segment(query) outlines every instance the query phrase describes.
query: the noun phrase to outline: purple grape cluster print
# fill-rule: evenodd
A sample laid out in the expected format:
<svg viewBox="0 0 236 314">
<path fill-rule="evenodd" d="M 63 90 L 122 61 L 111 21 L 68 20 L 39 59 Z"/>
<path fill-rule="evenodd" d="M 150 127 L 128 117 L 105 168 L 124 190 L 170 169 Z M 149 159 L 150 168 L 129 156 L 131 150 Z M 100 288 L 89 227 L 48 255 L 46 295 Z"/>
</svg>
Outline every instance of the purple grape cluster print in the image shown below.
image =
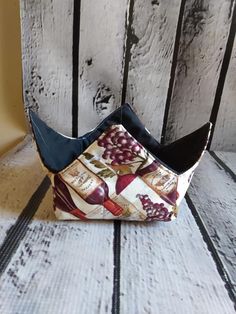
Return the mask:
<svg viewBox="0 0 236 314">
<path fill-rule="evenodd" d="M 134 160 L 138 156 L 142 149 L 142 147 L 127 131 L 123 131 L 118 128 L 120 127 L 115 127 L 105 134 L 102 139 L 98 139 L 98 145 L 105 148 L 104 152 L 102 156 L 105 160 L 109 158 L 112 160 L 111 165 L 118 165 L 126 163 Z"/>
<path fill-rule="evenodd" d="M 137 196 L 141 202 L 144 210 L 147 212 L 147 220 L 156 220 L 169 221 L 172 214 L 172 212 L 168 212 L 168 210 L 164 205 L 163 203 L 153 203 L 147 194 L 137 194 Z"/>
</svg>

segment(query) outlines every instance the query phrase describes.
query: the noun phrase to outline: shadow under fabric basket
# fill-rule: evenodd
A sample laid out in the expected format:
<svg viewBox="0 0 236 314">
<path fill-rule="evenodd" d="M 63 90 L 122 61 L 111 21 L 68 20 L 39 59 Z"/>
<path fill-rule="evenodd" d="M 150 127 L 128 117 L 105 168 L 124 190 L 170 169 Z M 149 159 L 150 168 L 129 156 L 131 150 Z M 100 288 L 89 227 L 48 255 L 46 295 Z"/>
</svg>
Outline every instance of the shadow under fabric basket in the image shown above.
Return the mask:
<svg viewBox="0 0 236 314">
<path fill-rule="evenodd" d="M 212 123 L 207 123 L 196 131 L 168 145 L 160 145 L 143 125 L 129 104 L 123 104 L 106 118 L 95 128 L 83 136 L 76 138 L 67 137 L 55 131 L 44 123 L 35 113 L 30 110 L 29 115 L 35 142 L 43 165 L 48 169 L 53 188 L 53 198 L 55 214 L 59 220 L 115 219 L 141 221 L 150 221 L 154 220 L 169 221 L 177 217 L 178 207 L 186 192 L 193 174 L 206 148 Z"/>
</svg>

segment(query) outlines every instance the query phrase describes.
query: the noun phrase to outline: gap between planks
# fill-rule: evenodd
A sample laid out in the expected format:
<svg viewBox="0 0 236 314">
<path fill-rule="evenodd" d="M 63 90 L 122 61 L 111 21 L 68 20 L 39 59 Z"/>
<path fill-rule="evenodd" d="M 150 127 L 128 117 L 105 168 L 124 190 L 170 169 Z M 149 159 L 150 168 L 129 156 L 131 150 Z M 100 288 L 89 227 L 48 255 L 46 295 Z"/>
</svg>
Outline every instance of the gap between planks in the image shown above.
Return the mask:
<svg viewBox="0 0 236 314">
<path fill-rule="evenodd" d="M 37 213 L 27 231 L 26 235 L 3 275 L 0 285 L 0 309 L 2 313 L 11 314 L 17 311 L 21 313 L 69 313 L 107 313 L 111 312 L 113 280 L 113 224 L 105 222 L 86 223 L 82 222 L 68 223 L 55 221 L 52 214 L 49 218 L 47 212 L 51 206 L 52 199 L 51 190 L 49 190 Z M 155 223 L 146 224 L 122 223 L 121 234 L 121 313 L 170 313 L 169 308 L 175 313 L 180 313 L 187 310 L 192 313 L 233 313 L 233 305 L 229 298 L 219 275 L 188 207 L 184 204 L 181 209 L 180 217 L 171 224 Z"/>
<path fill-rule="evenodd" d="M 31 196 L 35 192 L 45 176 L 40 163 L 37 152 L 34 148 L 34 144 L 31 136 L 27 135 L 24 140 L 20 143 L 7 154 L 0 159 L 0 213 L 1 217 L 0 224 L 0 245 L 1 245 L 9 229 L 16 221 L 22 210 L 27 204 Z"/>
<path fill-rule="evenodd" d="M 16 252 L 2 276 L 0 287 L 0 312 L 5 314 L 22 313 L 79 313 L 110 313 L 112 305 L 113 279 L 113 223 L 104 221 L 87 223 L 81 222 L 64 222 L 56 220 L 51 209 L 52 199 L 52 193 L 51 188 L 46 195 L 29 227 L 25 236 Z"/>
<path fill-rule="evenodd" d="M 57 222 L 53 221 L 53 217 L 48 217 L 48 211 L 50 211 L 52 199 L 51 198 L 51 191 L 49 191 L 39 210 L 36 214 L 33 221 L 29 227 L 25 237 L 20 244 L 19 248 L 13 257 L 4 274 L 0 288 L 4 296 L 4 303 L 0 302 L 5 313 L 13 313 L 14 307 L 23 309 L 32 310 L 36 313 L 40 313 L 45 309 L 44 306 L 48 305 L 50 298 L 40 299 L 35 305 L 35 299 L 38 294 L 43 298 L 44 294 L 42 290 L 44 286 L 53 300 L 53 305 L 50 305 L 52 312 L 56 309 L 56 305 L 59 301 L 63 306 L 63 301 L 58 299 L 54 294 L 53 289 L 48 288 L 49 283 L 58 287 L 61 286 L 51 271 L 51 281 L 45 284 L 41 287 L 38 283 L 39 277 L 43 274 L 44 281 L 46 274 L 45 269 L 50 268 L 50 264 L 57 275 L 65 281 L 69 285 L 70 280 L 65 276 L 60 276 L 57 270 L 57 265 L 58 261 L 67 266 L 69 262 L 64 260 L 65 256 L 73 254 L 73 259 L 80 258 L 81 252 L 71 254 L 71 244 L 76 252 L 77 247 L 76 243 L 71 243 L 67 238 L 78 243 L 83 252 L 86 251 L 86 244 L 87 240 L 94 249 L 93 253 L 97 251 L 86 234 L 81 244 L 80 235 L 89 230 L 89 234 L 93 234 L 92 238 L 95 239 L 97 247 L 101 248 L 100 242 L 97 240 L 97 236 L 102 243 L 109 239 L 109 243 L 108 248 L 106 245 L 102 247 L 102 255 L 107 256 L 106 265 L 104 266 L 106 271 L 109 269 L 108 274 L 109 288 L 105 287 L 106 291 L 110 291 L 105 303 L 104 303 L 100 292 L 93 305 L 93 309 L 98 308 L 107 312 L 112 306 L 112 292 L 114 288 L 113 265 L 114 257 L 113 253 L 114 243 L 112 242 L 113 236 L 113 229 L 109 223 L 95 223 L 95 230 L 91 224 L 73 223 L 69 226 L 65 223 Z M 209 295 L 205 297 L 205 302 L 211 294 L 215 295 L 216 286 L 220 298 L 217 302 L 217 306 L 223 311 L 227 310 L 231 311 L 231 301 L 226 297 L 227 295 L 223 288 L 223 281 L 222 283 L 212 260 L 210 254 L 206 249 L 203 241 L 196 231 L 195 223 L 191 215 L 186 205 L 180 210 L 189 214 L 182 221 L 182 227 L 180 219 L 184 217 L 180 216 L 173 224 L 177 223 L 180 227 L 164 224 L 160 226 L 162 235 L 168 243 L 167 249 L 163 243 L 150 241 L 150 237 L 159 232 L 159 223 L 146 226 L 125 223 L 121 229 L 122 243 L 121 258 L 121 313 L 125 307 L 130 307 L 131 305 L 124 304 L 124 298 L 128 290 L 124 291 L 124 280 L 129 277 L 126 276 L 127 272 L 131 277 L 133 273 L 138 275 L 137 271 L 141 271 L 142 274 L 147 276 L 147 280 L 153 277 L 154 282 L 157 284 L 155 288 L 158 290 L 163 284 L 165 287 L 164 277 L 161 276 L 162 282 L 156 279 L 157 274 L 153 273 L 151 269 L 144 264 L 140 269 L 139 263 L 133 263 L 130 267 L 129 263 L 124 262 L 124 253 L 127 248 L 123 245 L 128 245 L 129 249 L 125 255 L 126 259 L 134 259 L 138 262 L 144 258 L 149 266 L 151 265 L 163 269 L 163 263 L 155 264 L 156 252 L 150 249 L 150 245 L 157 249 L 161 249 L 161 252 L 168 255 L 169 249 L 175 258 L 179 259 L 183 266 L 179 265 L 182 276 L 184 268 L 187 273 L 186 277 L 191 276 L 184 282 L 183 277 L 182 287 L 188 286 L 189 289 L 193 288 L 195 295 L 188 291 L 185 302 L 178 300 L 179 294 L 175 294 L 174 290 L 169 290 L 175 302 L 171 304 L 182 308 L 186 305 L 194 310 L 200 307 L 196 304 L 204 290 L 204 286 L 198 283 L 199 278 L 197 280 L 190 270 L 198 267 L 196 260 L 189 271 L 186 263 L 183 259 L 183 255 L 176 255 L 176 252 L 180 253 L 177 240 L 174 235 L 179 230 L 181 236 L 185 238 L 185 241 L 182 241 L 182 245 L 186 244 L 189 249 L 194 242 L 193 240 L 197 241 L 199 246 L 198 248 L 203 256 L 203 260 L 209 268 L 212 275 L 217 279 L 215 283 L 210 276 L 210 285 L 205 282 L 206 286 L 206 291 Z M 141 295 L 142 287 L 140 287 L 140 292 L 136 297 L 143 300 L 143 304 L 137 303 L 133 308 L 145 309 L 163 303 L 153 301 L 153 290 L 147 287 L 150 295 Z M 146 239 L 150 251 L 148 255 L 148 259 L 142 254 L 144 251 L 138 247 L 130 247 L 137 237 L 140 241 L 139 246 L 145 246 Z M 78 273 L 73 272 L 74 276 L 77 276 L 79 282 L 83 282 L 85 286 L 89 289 L 87 282 L 86 272 Z M 80 302 L 84 302 L 85 293 L 81 299 L 77 300 L 70 299 L 72 302 L 70 308 L 72 312 L 80 306 Z M 96 264 L 97 258 L 105 258 L 95 254 L 92 257 L 93 262 L 92 273 L 100 270 L 101 266 Z M 87 266 L 82 265 L 85 269 L 89 268 L 90 260 L 86 254 L 82 258 Z M 181 235 L 180 228 L 183 228 L 188 235 L 192 234 L 192 241 L 185 235 Z M 99 234 L 101 227 L 106 229 L 106 234 L 105 238 Z M 69 245 L 65 248 L 60 241 L 60 232 L 64 233 L 62 242 Z M 188 257 L 194 262 L 190 252 L 185 252 L 187 250 L 182 248 Z M 166 272 L 170 271 L 170 274 L 165 273 L 168 278 L 174 269 L 166 269 Z M 68 297 L 67 292 L 63 291 L 60 296 Z M 133 236 L 129 238 L 125 235 L 127 232 L 132 234 L 134 232 Z M 71 262 L 70 272 L 76 265 Z M 86 307 L 82 306 L 82 313 L 86 313 Z M 74 280 L 73 286 L 75 289 L 78 285 Z M 56 238 L 54 238 L 54 231 L 59 228 L 56 234 Z M 144 239 L 139 233 L 140 229 L 144 235 Z M 34 304 L 29 304 L 28 298 L 32 300 Z M 128 239 L 128 243 L 124 244 L 124 238 Z M 130 303 L 130 293 L 128 299 L 126 303 Z M 173 274 L 180 279 L 177 272 Z M 173 286 L 176 287 L 176 282 L 172 281 Z M 216 294 L 210 302 L 215 301 Z M 61 249 L 65 253 L 61 256 Z M 191 230 L 185 229 L 187 225 Z M 168 284 L 166 284 L 167 291 L 169 289 Z M 94 283 L 90 277 L 90 283 Z M 150 298 L 150 302 L 144 298 Z M 48 254 L 50 258 L 45 258 Z M 118 309 L 118 304 L 114 307 Z M 130 314 L 134 310 L 131 308 Z M 135 252 L 131 251 L 135 248 Z M 133 253 L 133 257 L 129 255 Z M 38 304 L 41 300 L 42 304 Z M 152 230 L 150 235 L 149 230 Z M 176 243 L 176 248 L 173 244 Z M 196 248 L 193 247 L 196 253 Z M 105 277 L 105 272 L 102 273 Z M 129 280 L 126 285 L 129 285 Z M 33 286 L 33 291 L 30 290 Z M 53 244 L 51 247 L 51 240 Z M 133 296 L 131 294 L 131 301 Z M 155 236 L 155 239 L 159 238 Z M 99 289 L 100 281 L 98 285 Z M 24 298 L 22 295 L 26 295 Z"/>
<path fill-rule="evenodd" d="M 184 200 L 180 209 L 179 217 L 169 225 L 164 223 L 137 224 L 133 224 L 123 223 L 121 233 L 121 298 L 121 313 L 186 313 L 234 313 L 234 305 L 230 298 L 209 251 L 203 239 L 199 229 L 187 205 Z"/>
<path fill-rule="evenodd" d="M 188 193 L 194 205 L 201 220 L 204 224 L 205 228 L 213 243 L 217 251 L 217 253 L 233 287 L 234 299 L 236 295 L 236 280 L 235 245 L 236 233 L 235 229 L 236 223 L 236 218 L 234 213 L 236 205 L 235 190 L 236 192 L 236 182 L 229 171 L 228 167 L 224 166 L 223 161 L 220 162 L 214 158 L 207 152 L 194 175 Z"/>
</svg>

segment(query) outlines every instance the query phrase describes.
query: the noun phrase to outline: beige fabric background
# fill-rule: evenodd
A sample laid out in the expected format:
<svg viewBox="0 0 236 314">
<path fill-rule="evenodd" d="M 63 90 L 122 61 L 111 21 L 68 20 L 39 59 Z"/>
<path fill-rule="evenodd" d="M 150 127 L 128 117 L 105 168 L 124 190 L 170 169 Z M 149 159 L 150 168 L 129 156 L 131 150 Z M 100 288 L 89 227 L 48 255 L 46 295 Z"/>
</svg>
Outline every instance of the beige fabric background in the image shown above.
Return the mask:
<svg viewBox="0 0 236 314">
<path fill-rule="evenodd" d="M 21 54 L 20 39 L 20 26 L 19 5 L 18 0 L 4 1 L 6 0 L 0 0 L 0 156 L 12 147 L 22 139 L 26 133 L 27 129 L 23 107 L 22 92 Z"/>
</svg>

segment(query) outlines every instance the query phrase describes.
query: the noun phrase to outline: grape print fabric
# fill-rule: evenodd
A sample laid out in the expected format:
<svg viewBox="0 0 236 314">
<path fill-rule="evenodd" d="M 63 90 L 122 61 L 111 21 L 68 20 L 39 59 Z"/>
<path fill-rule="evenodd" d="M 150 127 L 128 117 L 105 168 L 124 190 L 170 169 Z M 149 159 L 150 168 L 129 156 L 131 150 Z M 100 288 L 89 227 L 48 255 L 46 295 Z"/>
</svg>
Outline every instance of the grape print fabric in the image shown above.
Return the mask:
<svg viewBox="0 0 236 314">
<path fill-rule="evenodd" d="M 112 219 L 142 221 L 171 221 L 177 217 L 179 204 L 183 198 L 190 183 L 193 173 L 199 162 L 206 148 L 210 132 L 211 124 L 207 123 L 194 132 L 168 145 L 159 144 L 137 117 L 129 104 L 123 104 L 102 121 L 98 126 L 81 137 L 71 138 L 55 131 L 39 118 L 34 112 L 30 111 L 30 121 L 35 142 L 43 165 L 49 173 L 53 189 L 53 205 L 55 213 L 58 219 L 67 220 Z"/>
<path fill-rule="evenodd" d="M 149 221 L 154 220 L 169 221 L 175 218 L 177 214 L 177 201 L 180 197 L 178 190 L 178 175 L 159 162 L 140 144 L 130 135 L 122 125 L 113 125 L 105 132 L 91 145 L 71 164 L 67 168 L 55 175 L 52 180 L 54 188 L 54 207 L 56 215 L 60 219 L 117 219 Z"/>
</svg>

